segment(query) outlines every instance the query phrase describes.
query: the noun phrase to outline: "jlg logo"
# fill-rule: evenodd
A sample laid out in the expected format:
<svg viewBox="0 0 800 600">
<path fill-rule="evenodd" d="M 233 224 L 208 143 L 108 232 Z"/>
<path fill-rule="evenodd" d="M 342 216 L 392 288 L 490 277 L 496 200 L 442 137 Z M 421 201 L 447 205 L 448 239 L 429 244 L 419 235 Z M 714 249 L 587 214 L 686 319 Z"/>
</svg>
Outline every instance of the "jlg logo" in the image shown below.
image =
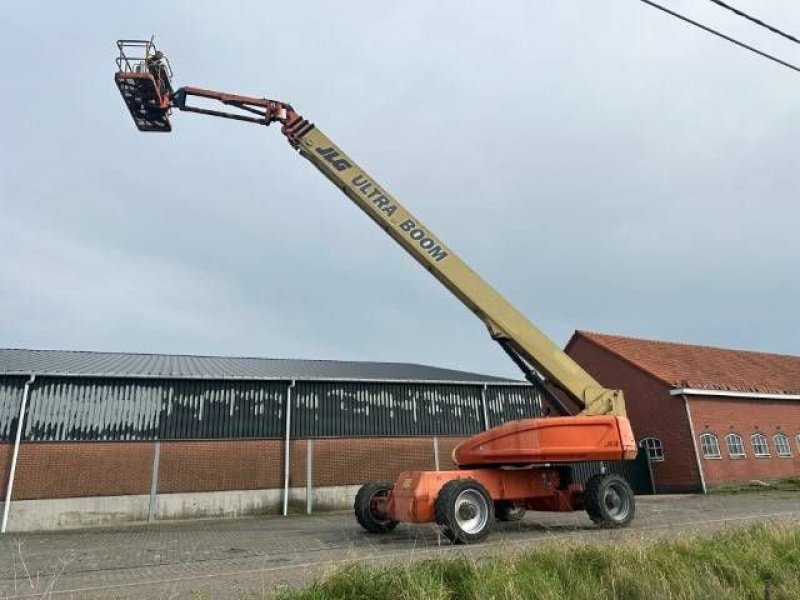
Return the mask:
<svg viewBox="0 0 800 600">
<path fill-rule="evenodd" d="M 323 159 L 329 163 L 338 171 L 344 171 L 353 165 L 343 158 L 340 158 L 340 154 L 335 148 L 331 147 L 326 148 L 318 147 L 317 146 L 316 151 Z"/>
</svg>

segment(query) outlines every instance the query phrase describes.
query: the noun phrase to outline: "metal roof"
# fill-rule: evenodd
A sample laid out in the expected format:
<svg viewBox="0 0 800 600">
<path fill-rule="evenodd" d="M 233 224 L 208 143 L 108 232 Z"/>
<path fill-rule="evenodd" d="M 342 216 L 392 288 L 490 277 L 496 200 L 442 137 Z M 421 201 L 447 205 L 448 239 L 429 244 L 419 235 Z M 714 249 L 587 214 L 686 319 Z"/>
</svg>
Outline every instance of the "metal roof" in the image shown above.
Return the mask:
<svg viewBox="0 0 800 600">
<path fill-rule="evenodd" d="M 468 383 L 522 383 L 516 380 L 475 373 L 410 363 L 365 362 L 349 361 L 177 355 L 79 351 L 14 349 L 0 349 L 0 375 L 25 375 L 33 373 L 41 375 L 112 377 L 174 378 L 197 379 L 316 380 L 398 381 Z"/>
</svg>

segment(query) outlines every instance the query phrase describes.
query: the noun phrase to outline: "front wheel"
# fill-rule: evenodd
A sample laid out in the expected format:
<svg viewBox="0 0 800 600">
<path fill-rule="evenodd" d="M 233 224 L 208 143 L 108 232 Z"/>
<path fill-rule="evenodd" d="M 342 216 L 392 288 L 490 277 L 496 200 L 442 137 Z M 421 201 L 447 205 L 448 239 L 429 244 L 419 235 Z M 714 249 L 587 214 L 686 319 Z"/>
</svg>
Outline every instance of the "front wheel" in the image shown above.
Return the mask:
<svg viewBox="0 0 800 600">
<path fill-rule="evenodd" d="M 355 496 L 354 509 L 357 522 L 369 533 L 390 533 L 399 523 L 388 518 L 379 508 L 380 499 L 387 498 L 393 487 L 393 483 L 386 481 L 374 481 L 363 484 Z"/>
<path fill-rule="evenodd" d="M 628 526 L 634 517 L 635 511 L 635 501 L 633 492 L 627 481 L 618 475 L 608 474 L 596 474 L 587 481 L 584 490 L 584 501 L 587 513 L 592 521 L 605 528 L 619 528 Z"/>
<path fill-rule="evenodd" d="M 479 542 L 484 539 L 491 531 L 495 521 L 494 504 L 486 488 L 480 483 L 472 479 L 460 479 L 447 482 L 441 489 L 435 501 L 435 522 L 441 526 L 443 534 L 454 544 Z"/>
</svg>

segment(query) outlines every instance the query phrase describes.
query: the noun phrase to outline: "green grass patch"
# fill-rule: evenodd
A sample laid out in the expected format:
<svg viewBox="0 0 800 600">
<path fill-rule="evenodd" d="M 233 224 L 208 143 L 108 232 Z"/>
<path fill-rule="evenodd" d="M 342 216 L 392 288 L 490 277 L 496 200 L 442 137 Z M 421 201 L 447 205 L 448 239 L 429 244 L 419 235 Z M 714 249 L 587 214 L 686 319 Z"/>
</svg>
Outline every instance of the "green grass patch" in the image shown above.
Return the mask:
<svg viewBox="0 0 800 600">
<path fill-rule="evenodd" d="M 709 493 L 716 494 L 734 494 L 752 492 L 779 491 L 800 491 L 800 477 L 793 477 L 776 481 L 768 482 L 724 485 L 712 489 Z"/>
<path fill-rule="evenodd" d="M 438 600 L 473 599 L 608 600 L 755 599 L 787 600 L 800 598 L 800 526 L 767 524 L 717 533 L 710 537 L 687 537 L 653 543 L 635 542 L 614 544 L 546 543 L 540 549 L 512 554 L 472 558 L 422 560 L 406 566 L 368 567 L 355 563 L 340 569 L 303 590 L 286 592 L 278 596 L 281 600 L 379 600 L 434 599 Z"/>
</svg>

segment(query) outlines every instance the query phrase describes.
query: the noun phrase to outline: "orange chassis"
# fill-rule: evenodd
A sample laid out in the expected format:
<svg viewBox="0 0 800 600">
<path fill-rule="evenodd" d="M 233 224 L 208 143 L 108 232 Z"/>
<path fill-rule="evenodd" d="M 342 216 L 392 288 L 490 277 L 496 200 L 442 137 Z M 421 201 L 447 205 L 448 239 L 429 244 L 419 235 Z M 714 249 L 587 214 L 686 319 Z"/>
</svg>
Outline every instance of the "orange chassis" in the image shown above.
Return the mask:
<svg viewBox="0 0 800 600">
<path fill-rule="evenodd" d="M 530 419 L 510 422 L 475 435 L 458 446 L 453 452 L 453 462 L 459 466 L 459 470 L 439 471 L 408 471 L 401 473 L 390 489 L 360 500 L 368 502 L 368 510 L 375 519 L 387 523 L 405 522 L 425 523 L 437 520 L 437 502 L 444 487 L 452 481 L 467 480 L 481 484 L 493 504 L 504 501 L 522 509 L 563 512 L 585 509 L 583 485 L 571 482 L 568 462 L 633 459 L 636 454 L 636 444 L 627 418 L 612 416 L 579 416 Z"/>
</svg>

